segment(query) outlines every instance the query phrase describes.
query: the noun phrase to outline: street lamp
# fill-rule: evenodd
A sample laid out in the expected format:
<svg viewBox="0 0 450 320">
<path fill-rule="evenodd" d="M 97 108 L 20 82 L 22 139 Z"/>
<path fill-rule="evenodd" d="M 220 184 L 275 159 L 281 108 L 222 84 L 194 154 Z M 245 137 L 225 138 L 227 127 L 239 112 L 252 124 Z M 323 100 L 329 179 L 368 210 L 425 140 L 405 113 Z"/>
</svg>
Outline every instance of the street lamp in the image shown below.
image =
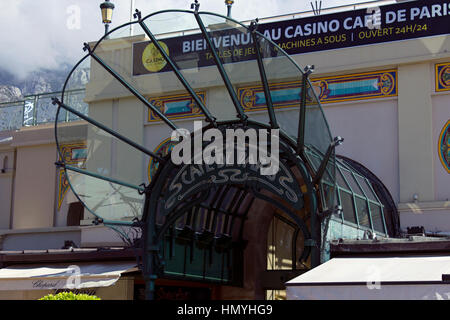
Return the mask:
<svg viewBox="0 0 450 320">
<path fill-rule="evenodd" d="M 100 6 L 102 14 L 102 21 L 105 25 L 105 34 L 108 33 L 109 25 L 112 21 L 112 17 L 113 11 L 115 7 L 113 3 L 110 2 L 110 0 L 105 0 Z"/>
<path fill-rule="evenodd" d="M 227 17 L 231 17 L 231 8 L 234 3 L 234 0 L 225 0 L 225 4 L 227 5 L 228 13 L 227 12 Z"/>
</svg>

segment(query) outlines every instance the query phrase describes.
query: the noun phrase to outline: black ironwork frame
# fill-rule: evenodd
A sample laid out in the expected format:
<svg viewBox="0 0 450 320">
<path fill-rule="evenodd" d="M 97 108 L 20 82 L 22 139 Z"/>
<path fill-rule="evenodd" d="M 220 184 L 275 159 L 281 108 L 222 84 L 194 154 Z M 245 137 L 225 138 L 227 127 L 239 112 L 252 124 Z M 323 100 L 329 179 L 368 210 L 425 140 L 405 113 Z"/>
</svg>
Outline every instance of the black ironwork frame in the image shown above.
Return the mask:
<svg viewBox="0 0 450 320">
<path fill-rule="evenodd" d="M 227 74 L 210 38 L 207 31 L 205 26 L 200 16 L 197 10 L 193 13 L 203 35 L 206 40 L 210 53 L 211 53 L 215 63 L 221 76 L 234 105 L 236 109 L 237 113 L 237 117 L 243 121 L 246 121 L 248 117 L 245 113 L 241 105 L 231 82 Z"/>
<path fill-rule="evenodd" d="M 156 180 L 164 181 L 166 183 L 156 183 L 146 198 L 146 210 L 143 217 L 147 227 L 145 231 L 145 245 L 144 252 L 149 258 L 144 261 L 144 273 L 151 276 L 147 276 L 145 280 L 149 282 L 146 288 L 146 295 L 148 299 L 153 299 L 154 295 L 154 281 L 158 278 L 153 275 L 161 274 L 160 264 L 162 259 L 160 245 L 166 231 L 172 227 L 174 222 L 185 215 L 189 215 L 189 210 L 196 206 L 201 206 L 202 198 L 193 204 L 187 200 L 186 206 L 180 208 L 178 205 L 174 206 L 174 210 L 169 212 L 163 212 L 167 220 L 162 226 L 157 227 L 157 214 L 162 211 L 157 207 L 162 203 L 166 203 L 161 196 L 163 194 L 168 194 L 169 190 L 164 189 L 170 184 L 170 173 L 176 174 L 186 166 L 181 168 L 170 162 L 167 162 L 158 169 Z M 260 192 L 260 188 L 270 191 L 272 190 L 265 188 L 263 184 L 257 185 L 245 183 L 243 188 L 244 192 L 251 194 L 254 198 L 258 198 L 268 202 L 287 214 L 290 218 L 299 228 L 298 230 L 302 232 L 306 241 L 305 247 L 302 256 L 298 259 L 304 262 L 312 252 L 311 260 L 313 267 L 319 264 L 318 258 L 320 253 L 318 247 L 319 238 L 312 234 L 302 219 L 289 208 L 273 198 Z M 311 177 L 302 162 L 300 158 L 296 155 L 294 146 L 284 137 L 282 144 L 283 151 L 281 153 L 286 156 L 281 161 L 288 161 L 290 165 L 297 168 L 300 172 L 308 191 L 306 194 L 312 212 L 317 211 L 317 204 Z M 201 235 L 197 235 L 197 240 L 201 241 L 201 237 L 209 238 L 212 241 L 217 241 L 218 235 L 214 235 L 214 220 L 217 219 L 217 211 L 212 218 L 210 230 L 206 230 Z M 210 190 L 211 184 L 200 184 L 200 187 L 190 192 L 195 194 Z M 220 192 L 216 192 L 213 203 L 222 203 L 224 194 Z M 316 219 L 316 215 L 311 214 L 311 226 L 317 225 Z M 261 124 L 254 122 L 247 126 L 261 129 Z M 237 121 L 228 123 L 228 125 L 243 125 L 238 119 Z M 183 229 L 187 235 L 193 232 L 192 228 Z M 240 237 L 238 241 L 242 242 L 243 231 L 241 223 Z M 299 209 L 303 207 L 303 197 L 298 201 L 301 201 L 300 206 L 295 209 Z M 209 207 L 209 213 L 218 209 Z M 183 199 L 191 199 L 187 196 L 183 196 Z M 236 185 L 236 183 L 231 183 L 227 185 Z M 218 170 L 221 168 L 217 168 L 213 170 Z"/>
<path fill-rule="evenodd" d="M 153 34 L 149 29 L 142 19 L 141 12 L 136 9 L 136 13 L 134 14 L 134 18 L 137 18 L 139 24 L 155 46 L 176 75 L 179 80 L 189 93 L 193 99 L 200 108 L 204 114 L 207 122 L 213 123 L 215 127 L 217 126 L 215 118 L 211 114 L 206 107 L 202 101 L 189 84 L 183 76 L 175 62 L 174 62 L 161 46 Z"/>
<path fill-rule="evenodd" d="M 261 54 L 259 42 L 262 38 L 258 37 L 256 33 L 258 26 L 258 18 L 252 22 L 249 29 L 251 33 L 253 41 L 257 59 L 258 67 L 261 79 L 261 82 L 263 86 L 265 98 L 267 103 L 267 107 L 272 128 L 276 129 L 279 128 L 274 111 L 272 98 L 270 92 L 269 86 L 265 69 Z"/>
<path fill-rule="evenodd" d="M 194 4 L 195 11 L 181 10 L 166 10 L 154 13 L 142 18 L 140 13 L 137 9 L 136 14 L 137 21 L 127 23 L 108 32 L 92 48 L 86 43 L 83 49 L 89 53 L 71 70 L 64 86 L 61 102 L 55 98 L 54 103 L 58 105 L 58 113 L 61 108 L 73 113 L 91 124 L 100 128 L 125 143 L 137 149 L 159 161 L 158 171 L 149 185 L 136 187 L 117 180 L 103 177 L 78 168 L 73 168 L 59 161 L 57 165 L 63 167 L 67 176 L 67 169 L 132 188 L 145 195 L 144 210 L 142 220 L 138 222 L 123 223 L 103 220 L 103 224 L 114 225 L 137 225 L 143 228 L 144 240 L 144 265 L 143 272 L 146 283 L 146 297 L 151 300 L 154 296 L 154 283 L 164 266 L 160 245 L 165 232 L 174 226 L 175 221 L 190 210 L 202 205 L 205 195 L 180 207 L 176 205 L 177 209 L 164 226 L 157 226 L 156 216 L 161 192 L 168 174 L 178 170 L 170 161 L 166 161 L 159 156 L 83 114 L 64 104 L 64 94 L 69 78 L 81 62 L 89 56 L 93 59 L 126 88 L 148 108 L 157 114 L 160 119 L 173 129 L 177 129 L 176 125 L 96 54 L 95 50 L 103 40 L 108 39 L 109 35 L 119 29 L 137 23 L 142 27 L 183 85 L 203 112 L 209 125 L 204 128 L 241 126 L 268 129 L 278 128 L 272 100 L 259 45 L 260 40 L 268 41 L 289 59 L 294 66 L 298 65 L 280 48 L 270 40 L 257 31 L 256 22 L 248 27 L 235 20 L 217 14 L 199 12 L 199 3 Z M 183 76 L 176 64 L 165 52 L 149 29 L 145 24 L 145 20 L 150 17 L 165 12 L 182 12 L 194 14 L 195 18 L 238 114 L 238 120 L 232 121 L 218 121 L 211 115 L 206 107 Z M 270 126 L 249 119 L 237 98 L 236 92 L 219 57 L 201 18 L 201 14 L 208 14 L 229 20 L 247 30 L 251 33 L 256 54 L 261 81 L 263 85 L 270 122 Z M 249 192 L 255 197 L 267 201 L 283 211 L 299 226 L 299 230 L 305 235 L 306 243 L 302 259 L 306 259 L 310 254 L 312 268 L 320 263 L 320 222 L 317 216 L 317 191 L 314 185 L 324 172 L 315 173 L 310 170 L 311 166 L 304 154 L 305 117 L 307 90 L 309 70 L 304 73 L 299 67 L 299 72 L 302 76 L 302 95 L 301 99 L 298 136 L 296 140 L 281 131 L 280 135 L 283 145 L 282 160 L 286 161 L 300 172 L 307 190 L 300 193 L 309 201 L 310 215 L 310 231 L 303 221 L 291 209 L 263 193 L 256 186 L 246 186 L 239 197 L 240 204 Z M 237 215 L 237 209 L 227 217 L 231 216 L 231 221 L 226 220 L 233 229 Z M 326 158 L 326 163 L 334 157 L 334 153 L 329 152 Z M 56 121 L 55 134 L 59 152 L 62 159 L 57 136 Z M 225 236 L 222 240 L 219 238 L 213 240 L 228 242 Z M 214 224 L 218 214 L 214 214 L 212 224 Z M 211 238 L 210 234 L 204 233 L 204 238 Z M 240 235 L 242 240 L 243 228 L 241 224 Z M 217 213 L 219 208 L 209 208 Z"/>
</svg>

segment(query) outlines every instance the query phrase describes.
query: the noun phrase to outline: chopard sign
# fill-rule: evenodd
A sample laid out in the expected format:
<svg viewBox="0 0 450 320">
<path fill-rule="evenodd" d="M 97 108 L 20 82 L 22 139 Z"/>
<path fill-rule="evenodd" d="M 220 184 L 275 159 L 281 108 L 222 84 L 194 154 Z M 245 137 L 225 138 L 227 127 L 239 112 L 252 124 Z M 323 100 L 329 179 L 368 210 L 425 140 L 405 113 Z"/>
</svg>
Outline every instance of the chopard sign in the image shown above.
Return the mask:
<svg viewBox="0 0 450 320">
<path fill-rule="evenodd" d="M 33 288 L 38 289 L 44 289 L 42 290 L 49 289 L 54 289 L 59 287 L 60 281 L 60 280 L 51 281 L 39 280 L 35 280 L 37 281 L 33 281 L 32 284 Z"/>
</svg>

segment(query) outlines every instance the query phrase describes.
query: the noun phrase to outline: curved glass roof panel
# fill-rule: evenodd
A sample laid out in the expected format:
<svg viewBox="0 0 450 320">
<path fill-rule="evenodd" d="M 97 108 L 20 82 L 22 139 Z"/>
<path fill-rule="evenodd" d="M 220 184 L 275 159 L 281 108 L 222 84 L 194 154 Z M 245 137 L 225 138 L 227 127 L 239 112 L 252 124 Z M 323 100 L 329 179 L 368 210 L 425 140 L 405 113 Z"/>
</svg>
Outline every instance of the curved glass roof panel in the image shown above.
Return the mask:
<svg viewBox="0 0 450 320">
<path fill-rule="evenodd" d="M 355 214 L 355 205 L 354 205 L 352 193 L 350 193 L 342 189 L 339 189 L 339 204 L 342 206 L 343 210 L 343 214 L 344 220 L 356 224 L 357 222 Z"/>
<path fill-rule="evenodd" d="M 342 207 L 343 213 L 342 217 L 343 221 L 354 225 L 363 229 L 368 229 L 383 235 L 388 233 L 386 228 L 384 212 L 384 206 L 379 199 L 373 189 L 370 181 L 364 176 L 362 172 L 358 171 L 340 159 L 336 161 L 336 186 L 338 193 L 337 203 Z"/>
<path fill-rule="evenodd" d="M 358 174 L 354 174 L 354 176 L 355 176 L 359 186 L 364 190 L 364 194 L 371 200 L 377 202 L 379 202 L 379 200 L 375 193 L 370 185 L 368 180 Z"/>
<path fill-rule="evenodd" d="M 227 18 L 209 13 L 201 12 L 198 17 L 198 21 L 203 33 L 205 49 L 204 53 L 206 58 L 215 62 L 215 68 L 220 75 L 217 80 L 221 80 L 221 85 L 226 88 L 226 92 L 229 97 L 226 102 L 227 106 L 222 111 L 221 120 L 230 120 L 242 118 L 245 114 L 245 106 L 239 98 L 237 90 L 245 84 L 252 83 L 260 84 L 261 80 L 259 76 L 258 67 L 256 60 L 249 60 L 245 57 L 249 55 L 249 50 L 253 50 L 253 43 L 251 31 Z M 259 121 L 268 123 L 267 118 L 263 118 Z M 212 50 L 213 46 L 216 50 Z"/>
<path fill-rule="evenodd" d="M 317 151 L 322 154 L 325 154 L 330 144 L 333 140 L 324 113 L 311 82 L 308 79 L 307 86 L 307 104 L 305 120 L 306 124 L 305 131 L 305 145 L 315 149 Z M 333 160 L 330 164 L 334 164 Z"/>
<path fill-rule="evenodd" d="M 344 161 L 340 160 L 336 160 L 335 184 L 331 178 L 328 169 L 325 172 L 320 185 L 320 189 L 322 194 L 322 210 L 333 209 L 337 205 L 342 206 L 342 218 L 343 222 L 349 223 L 359 228 L 368 229 L 372 230 L 384 235 L 388 233 L 385 226 L 384 207 L 375 192 L 370 181 L 364 175 L 361 171 L 356 169 Z M 314 170 L 318 170 L 322 159 L 320 154 L 316 149 L 308 150 L 306 154 Z M 337 192 L 336 196 L 331 199 L 328 196 L 330 192 Z"/>
<path fill-rule="evenodd" d="M 339 169 L 342 173 L 351 190 L 355 193 L 362 195 L 364 195 L 363 191 L 361 189 L 356 181 L 354 174 L 349 170 L 343 167 L 340 167 L 338 166 Z"/>
<path fill-rule="evenodd" d="M 63 117 L 78 121 L 63 124 L 56 122 L 55 129 L 61 164 L 65 168 L 69 182 L 74 192 L 88 209 L 101 218 L 114 221 L 131 220 L 130 217 L 138 217 L 143 201 L 143 186 L 148 185 L 151 179 L 149 171 L 151 161 L 162 161 L 162 141 L 170 137 L 175 128 L 185 128 L 192 131 L 195 119 L 203 121 L 203 126 L 209 122 L 240 121 L 244 123 L 247 118 L 281 131 L 290 137 L 293 146 L 302 142 L 313 156 L 311 166 L 317 172 L 332 140 L 323 112 L 311 85 L 298 65 L 277 45 L 257 32 L 256 25 L 247 27 L 232 19 L 211 13 L 180 10 L 166 10 L 142 17 L 137 13 L 137 20 L 113 29 L 98 42 L 85 45 L 86 56 L 74 68 L 67 79 L 58 111 L 58 118 Z M 330 208 L 334 202 L 334 155 L 333 151 L 323 176 L 323 193 Z M 63 151 L 64 147 L 73 144 L 81 145 L 85 156 L 79 161 L 71 161 Z M 76 89 L 81 85 L 86 87 L 86 95 L 82 103 L 68 95 L 70 90 Z M 304 134 L 299 134 L 300 114 L 304 114 Z M 130 36 L 130 26 L 136 35 Z"/>
</svg>

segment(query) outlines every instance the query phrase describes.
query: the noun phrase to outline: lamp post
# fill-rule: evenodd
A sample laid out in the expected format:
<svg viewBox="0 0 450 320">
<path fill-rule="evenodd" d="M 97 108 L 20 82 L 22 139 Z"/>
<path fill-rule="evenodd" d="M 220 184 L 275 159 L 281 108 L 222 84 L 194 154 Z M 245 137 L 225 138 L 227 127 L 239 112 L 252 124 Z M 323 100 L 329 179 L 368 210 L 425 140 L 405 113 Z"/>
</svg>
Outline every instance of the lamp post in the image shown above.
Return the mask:
<svg viewBox="0 0 450 320">
<path fill-rule="evenodd" d="M 109 25 L 112 21 L 112 17 L 113 11 L 115 7 L 113 3 L 110 2 L 110 0 L 105 0 L 105 2 L 101 3 L 100 6 L 102 14 L 102 21 L 105 25 L 105 34 L 107 34 L 109 29 Z"/>
<path fill-rule="evenodd" d="M 226 3 L 228 11 L 227 13 L 227 17 L 231 17 L 231 10 L 233 3 L 234 5 L 234 0 L 225 0 L 225 5 Z"/>
</svg>

